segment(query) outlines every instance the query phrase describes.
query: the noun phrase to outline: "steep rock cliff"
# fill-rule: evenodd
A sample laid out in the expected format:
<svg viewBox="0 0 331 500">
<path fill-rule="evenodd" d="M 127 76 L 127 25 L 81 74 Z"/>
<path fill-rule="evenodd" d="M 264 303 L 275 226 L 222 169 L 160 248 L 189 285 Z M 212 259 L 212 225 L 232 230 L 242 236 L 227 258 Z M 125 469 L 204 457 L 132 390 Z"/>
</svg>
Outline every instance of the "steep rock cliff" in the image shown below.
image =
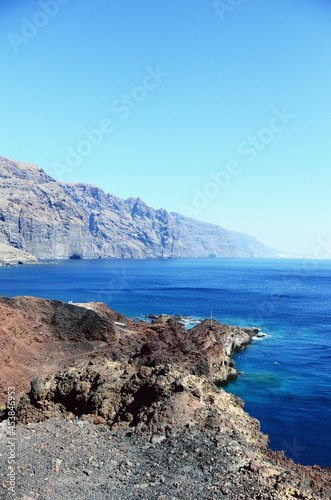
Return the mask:
<svg viewBox="0 0 331 500">
<path fill-rule="evenodd" d="M 98 258 L 159 258 L 202 257 L 270 257 L 274 253 L 253 237 L 223 229 L 222 227 L 202 222 L 174 213 L 169 213 L 163 209 L 156 210 L 148 206 L 139 198 L 121 199 L 111 194 L 105 194 L 103 190 L 95 186 L 86 184 L 57 182 L 36 165 L 17 162 L 0 157 L 0 243 L 28 252 L 39 259 Z"/>
</svg>

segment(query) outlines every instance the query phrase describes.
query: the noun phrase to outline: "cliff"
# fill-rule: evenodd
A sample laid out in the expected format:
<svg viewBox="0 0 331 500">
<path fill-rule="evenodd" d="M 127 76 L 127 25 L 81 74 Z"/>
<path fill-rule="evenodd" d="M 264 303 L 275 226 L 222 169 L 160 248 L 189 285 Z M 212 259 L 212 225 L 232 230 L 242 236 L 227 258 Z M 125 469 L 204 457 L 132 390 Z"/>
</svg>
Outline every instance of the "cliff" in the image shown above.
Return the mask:
<svg viewBox="0 0 331 500">
<path fill-rule="evenodd" d="M 32 164 L 25 164 L 0 157 L 0 242 L 14 249 L 25 251 L 39 259 L 98 258 L 166 258 L 209 257 L 270 257 L 276 254 L 253 237 L 230 231 L 218 226 L 202 222 L 160 209 L 156 210 L 148 206 L 139 198 L 121 199 L 111 194 L 105 194 L 103 190 L 95 186 L 77 183 L 64 183 L 55 181 L 40 168 Z M 4 259 L 0 248 L 0 261 Z"/>
</svg>

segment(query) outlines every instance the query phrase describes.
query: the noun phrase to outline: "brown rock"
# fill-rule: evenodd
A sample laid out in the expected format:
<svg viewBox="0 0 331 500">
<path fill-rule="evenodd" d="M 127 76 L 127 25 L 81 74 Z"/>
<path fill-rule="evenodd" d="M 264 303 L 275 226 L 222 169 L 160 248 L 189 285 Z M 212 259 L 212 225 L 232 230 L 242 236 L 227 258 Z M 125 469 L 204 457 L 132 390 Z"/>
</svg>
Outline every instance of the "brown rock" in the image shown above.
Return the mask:
<svg viewBox="0 0 331 500">
<path fill-rule="evenodd" d="M 0 297 L 0 352 L 1 374 L 0 383 L 1 405 L 5 400 L 4 392 L 8 386 L 15 386 L 17 394 L 23 390 L 29 389 L 31 379 L 40 374 L 54 373 L 68 364 L 71 365 L 88 358 L 101 350 L 108 344 L 115 341 L 119 337 L 117 333 L 112 319 L 91 309 L 86 309 L 62 302 L 29 297 L 22 297 L 8 298 Z"/>
<path fill-rule="evenodd" d="M 182 325 L 171 318 L 162 324 L 138 323 L 120 318 L 126 325 L 116 325 L 112 318 L 119 316 L 102 304 L 73 305 L 29 297 L 17 297 L 13 299 L 0 298 L 0 339 L 4 348 L 1 352 L 13 372 L 10 386 L 14 376 L 17 387 L 24 387 L 29 377 L 26 373 L 29 361 L 34 358 L 33 370 L 40 375 L 32 380 L 31 389 L 17 398 L 16 417 L 18 423 L 41 422 L 53 417 L 63 417 L 67 420 L 78 417 L 98 425 L 107 426 L 117 435 L 122 431 L 136 439 L 148 439 L 156 451 L 164 444 L 168 446 L 166 465 L 157 463 L 162 475 L 168 468 L 170 463 L 176 463 L 183 438 L 192 461 L 199 464 L 199 473 L 212 474 L 218 469 L 221 474 L 209 481 L 208 488 L 218 497 L 221 492 L 233 498 L 241 498 L 247 492 L 246 498 L 257 498 L 327 500 L 331 497 L 331 468 L 324 470 L 317 466 L 305 467 L 288 460 L 283 453 L 267 450 L 268 436 L 261 433 L 259 422 L 243 411 L 243 403 L 240 399 L 217 388 L 213 382 L 232 373 L 230 354 L 250 342 L 256 331 L 252 329 L 243 329 L 206 321 L 186 333 Z M 43 355 L 52 353 L 54 363 L 49 375 L 43 373 L 47 367 Z M 68 355 L 67 362 L 75 366 L 58 371 L 64 350 Z M 52 474 L 62 476 L 61 459 L 54 459 Z M 81 363 L 91 354 L 92 346 L 100 358 Z M 2 382 L 6 381 L 9 372 L 1 370 Z M 6 415 L 2 410 L 0 417 L 4 419 Z M 210 454 L 215 453 L 216 461 Z"/>
</svg>

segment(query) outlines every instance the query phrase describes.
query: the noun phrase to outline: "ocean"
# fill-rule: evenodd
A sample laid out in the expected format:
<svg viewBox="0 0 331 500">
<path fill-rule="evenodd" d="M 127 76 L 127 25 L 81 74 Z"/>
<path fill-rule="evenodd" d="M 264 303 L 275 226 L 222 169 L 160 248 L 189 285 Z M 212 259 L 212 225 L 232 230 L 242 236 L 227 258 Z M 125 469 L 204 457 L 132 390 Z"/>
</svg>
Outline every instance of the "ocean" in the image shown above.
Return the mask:
<svg viewBox="0 0 331 500">
<path fill-rule="evenodd" d="M 304 465 L 318 464 L 324 468 L 331 465 L 331 272 L 331 261 L 323 261 L 288 259 L 188 259 L 184 260 L 83 260 L 59 261 L 56 266 L 22 266 L 0 269 L 0 294 L 6 296 L 28 295 L 74 302 L 103 301 L 114 310 L 138 319 L 143 319 L 149 314 L 188 315 L 193 323 L 210 316 L 224 323 L 242 326 L 257 326 L 267 337 L 254 340 L 251 346 L 234 356 L 236 367 L 240 372 L 239 377 L 224 388 L 245 400 L 245 410 L 260 421 L 262 431 L 269 435 L 271 449 L 284 451 L 287 456 Z"/>
</svg>

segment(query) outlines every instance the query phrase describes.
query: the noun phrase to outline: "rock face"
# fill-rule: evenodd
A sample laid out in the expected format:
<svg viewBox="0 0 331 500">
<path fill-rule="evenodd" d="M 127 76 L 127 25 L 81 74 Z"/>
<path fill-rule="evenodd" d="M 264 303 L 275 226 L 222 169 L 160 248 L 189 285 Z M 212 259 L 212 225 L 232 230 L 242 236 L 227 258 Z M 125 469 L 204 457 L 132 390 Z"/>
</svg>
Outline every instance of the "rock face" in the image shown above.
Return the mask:
<svg viewBox="0 0 331 500">
<path fill-rule="evenodd" d="M 39 259 L 98 258 L 157 258 L 202 257 L 273 257 L 276 253 L 268 249 L 255 238 L 223 229 L 222 227 L 198 221 L 161 209 L 156 210 L 147 206 L 140 198 L 123 200 L 111 194 L 105 194 L 103 190 L 95 186 L 76 183 L 63 183 L 55 181 L 41 169 L 32 164 L 25 164 L 0 157 L 0 242 L 16 249 L 23 250 Z"/>
<path fill-rule="evenodd" d="M 1 182 L 0 199 L 0 242 L 5 243 L 11 246 L 28 252 L 39 258 L 45 259 L 60 258 L 67 258 L 77 253 L 92 257 L 90 236 L 85 215 L 59 185 L 41 169 L 34 165 L 15 162 L 0 158 L 0 178 Z"/>
</svg>

